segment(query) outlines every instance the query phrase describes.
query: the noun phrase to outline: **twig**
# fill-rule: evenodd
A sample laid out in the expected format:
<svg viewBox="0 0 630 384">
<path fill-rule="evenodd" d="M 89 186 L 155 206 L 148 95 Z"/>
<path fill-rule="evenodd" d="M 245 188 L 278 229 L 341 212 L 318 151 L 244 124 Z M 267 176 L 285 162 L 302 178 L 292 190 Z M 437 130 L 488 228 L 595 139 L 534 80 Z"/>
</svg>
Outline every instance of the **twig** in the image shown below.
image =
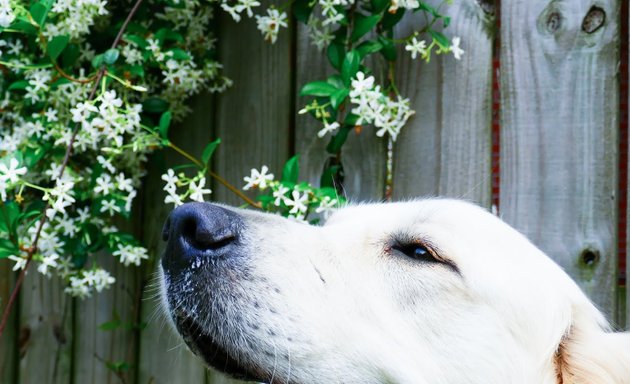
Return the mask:
<svg viewBox="0 0 630 384">
<path fill-rule="evenodd" d="M 0 337 L 2 336 L 12 309 L 24 279 L 27 270 L 37 249 L 37 245 L 40 238 L 41 232 L 46 221 L 47 216 L 43 214 L 38 226 L 31 248 L 27 254 L 27 259 L 24 267 L 21 271 L 17 279 L 9 300 L 3 312 L 2 319 L 0 323 Z M 81 126 L 78 122 L 75 126 L 71 139 L 67 147 L 63 162 L 59 172 L 59 179 L 63 176 L 64 172 L 67 167 L 76 137 Z M 112 50 L 118 45 L 126 28 L 142 2 L 142 0 L 137 0 L 120 29 L 111 47 Z M 95 78 L 95 83 L 88 97 L 87 101 L 91 101 L 95 95 L 106 71 L 106 67 L 102 66 L 99 70 Z M 44 213 L 50 206 L 50 200 L 48 200 Z"/>
</svg>

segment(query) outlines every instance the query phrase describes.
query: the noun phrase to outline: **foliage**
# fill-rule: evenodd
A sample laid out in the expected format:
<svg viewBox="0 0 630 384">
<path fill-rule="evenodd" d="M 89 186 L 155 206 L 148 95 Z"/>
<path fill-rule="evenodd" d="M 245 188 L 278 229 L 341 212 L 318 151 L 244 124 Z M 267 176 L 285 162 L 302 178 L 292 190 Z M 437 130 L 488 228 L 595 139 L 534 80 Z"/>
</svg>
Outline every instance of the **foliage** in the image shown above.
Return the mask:
<svg viewBox="0 0 630 384">
<path fill-rule="evenodd" d="M 453 53 L 458 60 L 463 53 L 457 37 L 450 40 L 439 31 L 451 21 L 437 8 L 416 0 L 295 0 L 254 13 L 261 4 L 255 0 L 151 0 L 130 11 L 131 4 L 101 0 L 40 0 L 34 1 L 0 0 L 0 126 L 0 233 L 0 258 L 12 259 L 15 270 L 22 270 L 34 259 L 41 275 L 58 274 L 67 284 L 66 293 L 83 298 L 111 286 L 116 279 L 99 266 L 97 254 L 105 249 L 126 266 L 136 266 L 149 257 L 147 251 L 133 236 L 120 230 L 114 223 L 117 217 L 130 218 L 148 154 L 160 148 L 170 148 L 182 154 L 189 162 L 164 173 L 165 202 L 178 205 L 187 200 L 204 201 L 211 192 L 207 186 L 209 176 L 223 182 L 207 165 L 221 140 L 209 143 L 199 160 L 179 148 L 169 140 L 169 127 L 190 112 L 186 99 L 203 90 L 222 92 L 232 83 L 221 74 L 221 65 L 216 59 L 212 14 L 219 9 L 229 13 L 236 22 L 244 16 L 255 19 L 258 28 L 268 42 L 275 43 L 282 28 L 288 27 L 287 7 L 291 7 L 294 18 L 307 26 L 314 45 L 325 55 L 336 72 L 327 78 L 305 84 L 300 93 L 312 99 L 300 112 L 312 114 L 323 125 L 317 136 L 331 136 L 327 151 L 339 158 L 350 129 L 364 125 L 374 125 L 377 134 L 394 140 L 414 112 L 395 86 L 394 65 L 400 45 L 413 56 L 429 61 L 433 54 Z M 339 162 L 325 168 L 320 188 L 299 181 L 298 158 L 289 158 L 278 181 L 265 166 L 245 178 L 245 190 L 258 189 L 261 193 L 254 203 L 233 187 L 228 186 L 253 206 L 299 220 L 315 222 L 345 201 L 333 184 L 343 170 Z M 407 37 L 395 38 L 395 28 L 405 13 L 424 13 L 428 23 Z"/>
</svg>

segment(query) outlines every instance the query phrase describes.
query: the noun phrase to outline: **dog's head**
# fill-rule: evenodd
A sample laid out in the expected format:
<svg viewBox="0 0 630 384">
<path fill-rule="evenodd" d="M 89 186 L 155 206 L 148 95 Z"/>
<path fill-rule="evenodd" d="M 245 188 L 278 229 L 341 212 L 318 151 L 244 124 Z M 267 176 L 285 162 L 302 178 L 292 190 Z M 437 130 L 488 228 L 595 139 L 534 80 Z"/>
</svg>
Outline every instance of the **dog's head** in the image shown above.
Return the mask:
<svg viewBox="0 0 630 384">
<path fill-rule="evenodd" d="M 168 245 L 160 267 L 163 304 L 188 346 L 209 365 L 240 378 L 281 383 L 359 382 L 364 383 L 627 383 L 630 377 L 630 343 L 628 335 L 606 333 L 605 321 L 571 279 L 561 269 L 519 233 L 479 207 L 458 201 L 437 199 L 412 202 L 353 206 L 340 210 L 321 227 L 305 225 L 273 215 L 203 203 L 185 204 L 171 213 L 162 234 Z"/>
</svg>

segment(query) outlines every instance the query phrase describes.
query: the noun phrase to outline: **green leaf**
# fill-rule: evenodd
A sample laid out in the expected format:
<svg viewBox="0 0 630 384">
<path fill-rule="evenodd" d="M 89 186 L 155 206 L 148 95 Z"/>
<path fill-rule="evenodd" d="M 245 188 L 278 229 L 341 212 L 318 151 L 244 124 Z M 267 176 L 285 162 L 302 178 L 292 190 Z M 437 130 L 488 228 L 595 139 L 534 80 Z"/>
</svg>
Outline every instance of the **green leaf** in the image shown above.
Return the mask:
<svg viewBox="0 0 630 384">
<path fill-rule="evenodd" d="M 171 57 L 175 60 L 191 60 L 191 56 L 185 51 L 179 48 L 174 48 L 169 50 L 168 51 L 168 52 L 172 52 L 172 56 Z"/>
<path fill-rule="evenodd" d="M 102 331 L 112 331 L 119 328 L 122 324 L 122 323 L 119 318 L 114 318 L 113 320 L 107 321 L 99 325 L 98 328 Z"/>
<path fill-rule="evenodd" d="M 213 154 L 216 149 L 221 142 L 221 138 L 217 138 L 216 140 L 210 143 L 205 147 L 201 157 L 202 161 L 204 165 L 207 165 Z"/>
<path fill-rule="evenodd" d="M 369 40 L 361 43 L 356 49 L 358 51 L 361 58 L 362 59 L 366 56 L 370 54 L 378 52 L 382 49 L 383 45 L 379 41 Z"/>
<path fill-rule="evenodd" d="M 351 37 L 351 41 L 354 42 L 358 40 L 370 31 L 377 25 L 381 18 L 381 15 L 379 14 L 369 16 L 365 16 L 357 14 L 354 20 L 354 27 L 352 31 Z"/>
<path fill-rule="evenodd" d="M 349 93 L 349 89 L 345 88 L 338 90 L 330 96 L 331 104 L 333 108 L 335 110 L 339 108 L 339 107 L 343 102 L 345 100 Z"/>
<path fill-rule="evenodd" d="M 117 60 L 119 56 L 120 53 L 118 49 L 112 48 L 106 51 L 103 56 L 103 60 L 106 64 L 110 65 L 114 64 Z"/>
<path fill-rule="evenodd" d="M 16 228 L 20 215 L 20 210 L 18 205 L 13 201 L 6 201 L 3 207 L 0 207 L 0 231 L 7 233 L 14 233 L 13 229 Z"/>
<path fill-rule="evenodd" d="M 32 5 L 29 10 L 31 15 L 33 19 L 38 25 L 42 26 L 45 22 L 46 18 L 51 6 L 50 2 L 37 2 Z"/>
<path fill-rule="evenodd" d="M 24 155 L 24 163 L 29 169 L 39 162 L 48 151 L 50 148 L 46 145 L 39 145 L 41 146 L 28 147 L 23 151 Z"/>
<path fill-rule="evenodd" d="M 379 36 L 379 42 L 381 42 L 382 46 L 381 53 L 385 58 L 386 60 L 391 61 L 395 61 L 397 58 L 397 52 L 394 44 L 392 40 L 381 36 Z"/>
<path fill-rule="evenodd" d="M 286 162 L 283 169 L 281 181 L 286 182 L 297 183 L 299 175 L 299 155 L 295 155 Z"/>
<path fill-rule="evenodd" d="M 161 115 L 159 123 L 159 129 L 160 135 L 161 137 L 166 139 L 168 136 L 168 132 L 171 122 L 172 118 L 172 114 L 170 111 L 166 111 Z"/>
<path fill-rule="evenodd" d="M 21 80 L 11 83 L 7 89 L 8 90 L 24 90 L 29 84 L 30 83 L 26 80 Z"/>
<path fill-rule="evenodd" d="M 133 34 L 125 34 L 124 36 L 124 40 L 128 42 L 131 42 L 135 44 L 139 47 L 145 49 L 148 45 L 147 41 L 143 37 Z"/>
<path fill-rule="evenodd" d="M 326 82 L 334 86 L 338 89 L 342 89 L 345 88 L 344 82 L 339 74 L 334 74 L 327 78 Z"/>
<path fill-rule="evenodd" d="M 449 40 L 445 35 L 438 31 L 432 30 L 432 29 L 428 31 L 429 35 L 433 38 L 434 41 L 443 48 L 447 48 L 451 45 Z"/>
<path fill-rule="evenodd" d="M 347 114 L 344 120 L 344 125 L 352 126 L 356 126 L 359 118 L 359 116 L 352 113 L 348 113 L 350 114 Z"/>
<path fill-rule="evenodd" d="M 372 9 L 372 13 L 377 14 L 377 13 L 381 13 L 387 8 L 388 8 L 391 3 L 391 0 L 371 0 Z"/>
<path fill-rule="evenodd" d="M 51 59 L 56 61 L 57 58 L 66 47 L 69 41 L 69 35 L 59 35 L 61 36 L 56 36 L 48 42 L 47 50 L 49 55 Z"/>
<path fill-rule="evenodd" d="M 184 38 L 181 34 L 170 29 L 165 28 L 161 28 L 155 35 L 156 38 L 162 43 L 169 40 L 177 42 L 184 42 Z"/>
<path fill-rule="evenodd" d="M 106 361 L 105 364 L 107 368 L 114 372 L 119 373 L 123 372 L 128 371 L 130 367 L 129 363 L 128 363 L 124 361 Z"/>
<path fill-rule="evenodd" d="M 80 56 L 80 50 L 78 45 L 70 43 L 63 51 L 63 53 L 61 56 L 61 63 L 62 67 L 70 67 L 75 65 Z"/>
<path fill-rule="evenodd" d="M 142 102 L 143 107 L 143 111 L 151 113 L 161 113 L 166 111 L 169 107 L 169 103 L 165 100 L 160 98 L 154 97 L 150 97 Z"/>
<path fill-rule="evenodd" d="M 10 28 L 15 30 L 20 31 L 26 34 L 37 34 L 37 28 L 31 24 L 28 20 L 29 19 L 25 19 L 22 17 L 18 17 L 10 26 Z"/>
<path fill-rule="evenodd" d="M 418 9 L 429 13 L 434 17 L 437 18 L 441 18 L 442 15 L 439 13 L 437 9 L 424 2 L 420 2 Z"/>
<path fill-rule="evenodd" d="M 17 255 L 19 254 L 19 250 L 9 239 L 5 238 L 0 238 L 0 259 L 5 258 L 12 255 Z"/>
<path fill-rule="evenodd" d="M 333 67 L 337 69 L 341 69 L 345 53 L 345 49 L 343 43 L 337 42 L 332 42 L 327 49 L 327 55 L 330 62 Z"/>
<path fill-rule="evenodd" d="M 357 50 L 352 50 L 346 54 L 342 67 L 341 72 L 341 76 L 343 81 L 346 86 L 350 86 L 352 78 L 354 78 L 359 69 L 361 58 Z"/>
<path fill-rule="evenodd" d="M 345 125 L 341 127 L 336 135 L 332 137 L 326 149 L 328 153 L 333 154 L 337 154 L 345 142 L 349 133 L 352 128 Z"/>
<path fill-rule="evenodd" d="M 305 24 L 307 23 L 311 13 L 313 9 L 310 5 L 310 0 L 296 0 L 293 4 L 293 12 L 296 19 L 301 22 Z"/>
<path fill-rule="evenodd" d="M 396 12 L 392 14 L 393 13 L 386 12 L 381 23 L 382 28 L 385 30 L 391 30 L 402 18 L 405 12 L 404 8 L 400 7 Z"/>
<path fill-rule="evenodd" d="M 321 81 L 316 81 L 305 84 L 300 93 L 301 96 L 308 96 L 306 95 L 326 97 L 331 95 L 339 89 L 332 85 L 327 82 Z"/>
<path fill-rule="evenodd" d="M 92 67 L 95 69 L 99 69 L 103 63 L 104 57 L 104 55 L 102 54 L 97 54 L 99 55 L 95 55 L 91 62 Z"/>
<path fill-rule="evenodd" d="M 452 18 L 447 16 L 442 18 L 443 20 L 443 27 L 446 28 L 450 25 L 451 19 Z"/>
</svg>

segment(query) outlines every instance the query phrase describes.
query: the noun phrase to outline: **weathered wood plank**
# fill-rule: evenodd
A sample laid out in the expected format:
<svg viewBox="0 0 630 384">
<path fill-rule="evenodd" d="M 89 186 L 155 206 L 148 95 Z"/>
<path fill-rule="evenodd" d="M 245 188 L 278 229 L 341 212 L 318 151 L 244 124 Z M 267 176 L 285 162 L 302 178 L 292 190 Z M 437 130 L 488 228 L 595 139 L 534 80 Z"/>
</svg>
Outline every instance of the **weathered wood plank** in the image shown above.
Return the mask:
<svg viewBox="0 0 630 384">
<path fill-rule="evenodd" d="M 120 379 L 115 372 L 107 367 L 106 362 L 115 364 L 125 362 L 129 365 L 130 369 L 123 370 L 118 374 L 127 381 L 134 376 L 131 369 L 135 368 L 135 353 L 136 349 L 133 326 L 136 316 L 136 280 L 134 267 L 125 267 L 115 258 L 110 254 L 103 252 L 97 256 L 98 264 L 116 277 L 116 282 L 109 290 L 96 294 L 91 298 L 84 300 L 78 300 L 75 305 L 75 312 L 76 320 L 74 330 L 74 338 L 75 348 L 73 365 L 75 369 L 73 373 L 75 383 L 121 383 Z M 122 323 L 118 328 L 111 330 L 98 329 L 101 324 L 112 321 L 116 315 Z"/>
<path fill-rule="evenodd" d="M 31 383 L 70 383 L 71 374 L 72 316 L 72 299 L 63 292 L 63 284 L 57 277 L 47 278 L 37 272 L 36 266 L 32 265 L 30 270 L 25 278 L 21 291 L 20 316 L 19 324 L 20 328 L 20 349 L 19 382 L 24 384 Z"/>
<path fill-rule="evenodd" d="M 290 140 L 291 112 L 291 57 L 290 30 L 282 28 L 278 39 L 274 45 L 264 41 L 253 19 L 244 20 L 237 24 L 226 13 L 220 14 L 219 55 L 225 69 L 225 74 L 234 81 L 234 85 L 218 97 L 215 133 L 222 141 L 215 157 L 214 170 L 237 188 L 244 186 L 243 177 L 249 175 L 252 168 L 260 169 L 263 164 L 268 165 L 271 171 L 279 176 L 284 162 L 288 159 L 291 146 Z M 244 202 L 226 188 L 216 185 L 214 199 L 240 206 Z M 262 1 L 261 9 L 269 6 L 271 1 Z"/>
<path fill-rule="evenodd" d="M 536 0 L 525 2 L 502 2 L 501 59 L 501 102 L 502 108 L 500 209 L 504 219 L 524 233 L 564 268 L 611 319 L 615 313 L 616 293 L 616 219 L 618 96 L 617 78 L 619 34 L 618 20 L 619 2 L 610 0 L 600 1 L 597 7 L 586 1 L 570 2 Z M 598 27 L 598 20 L 604 20 L 603 25 Z"/>
<path fill-rule="evenodd" d="M 398 199 L 422 196 L 445 196 L 469 199 L 489 208 L 491 197 L 491 104 L 494 9 L 490 1 L 461 0 L 443 8 L 444 13 L 452 18 L 452 23 L 444 32 L 449 36 L 461 36 L 465 53 L 459 62 L 451 55 L 434 57 L 428 65 L 419 59 L 413 60 L 407 51 L 400 50 L 396 71 L 401 94 L 411 100 L 411 106 L 417 113 L 402 131 L 395 146 L 394 181 L 394 197 Z M 395 32 L 398 37 L 406 37 L 425 24 L 421 15 L 417 14 L 403 20 Z M 435 6 L 442 2 L 435 1 Z"/>
<path fill-rule="evenodd" d="M 148 173 L 142 198 L 143 210 L 143 225 L 141 229 L 144 242 L 148 248 L 151 259 L 144 268 L 146 288 L 142 304 L 141 319 L 149 323 L 141 333 L 138 363 L 138 383 L 155 383 L 153 384 L 184 382 L 193 384 L 206 382 L 206 369 L 194 355 L 188 351 L 180 337 L 173 332 L 162 313 L 154 274 L 165 245 L 161 238 L 162 226 L 172 207 L 163 203 L 164 197 L 162 175 L 168 168 L 189 162 L 173 151 L 168 151 L 154 155 L 148 164 Z M 205 145 L 213 139 L 213 120 L 214 98 L 207 94 L 194 97 L 190 104 L 195 113 L 191 115 L 182 123 L 171 128 L 170 139 L 177 145 L 194 155 L 199 157 Z"/>
<path fill-rule="evenodd" d="M 16 367 L 18 352 L 17 321 L 16 308 L 15 306 L 13 312 L 10 316 L 8 323 L 0 340 L 0 382 L 5 383 L 12 383 L 17 380 L 16 373 L 17 375 Z M 4 311 L 14 285 L 14 273 L 12 270 L 13 262 L 7 259 L 0 261 L 0 314 Z"/>
</svg>

